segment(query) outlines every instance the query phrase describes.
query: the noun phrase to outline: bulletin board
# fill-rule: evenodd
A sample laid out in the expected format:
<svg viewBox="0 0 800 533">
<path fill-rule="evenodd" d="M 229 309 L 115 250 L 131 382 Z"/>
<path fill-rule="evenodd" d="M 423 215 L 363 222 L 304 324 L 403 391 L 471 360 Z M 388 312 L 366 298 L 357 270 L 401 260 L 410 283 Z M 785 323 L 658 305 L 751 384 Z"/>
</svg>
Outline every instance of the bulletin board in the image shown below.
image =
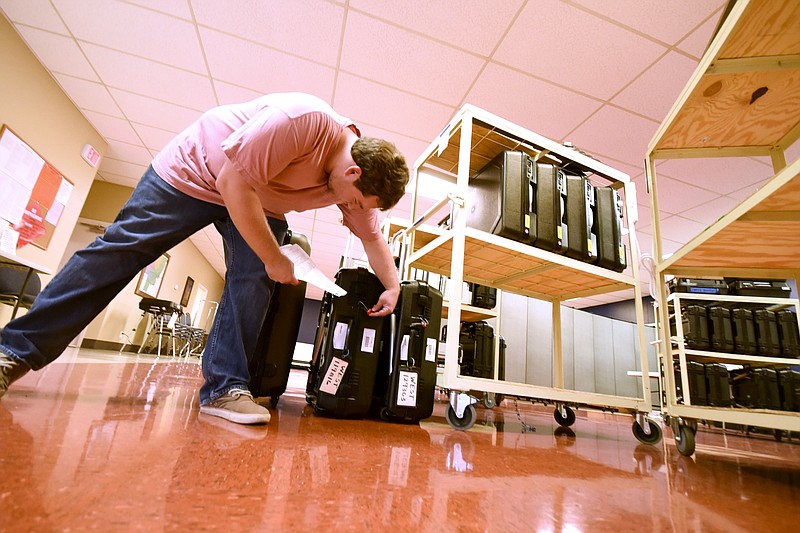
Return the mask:
<svg viewBox="0 0 800 533">
<path fill-rule="evenodd" d="M 7 126 L 3 125 L 0 129 L 0 218 L 8 222 L 19 234 L 18 248 L 29 243 L 46 250 L 75 185 L 43 158 Z"/>
</svg>

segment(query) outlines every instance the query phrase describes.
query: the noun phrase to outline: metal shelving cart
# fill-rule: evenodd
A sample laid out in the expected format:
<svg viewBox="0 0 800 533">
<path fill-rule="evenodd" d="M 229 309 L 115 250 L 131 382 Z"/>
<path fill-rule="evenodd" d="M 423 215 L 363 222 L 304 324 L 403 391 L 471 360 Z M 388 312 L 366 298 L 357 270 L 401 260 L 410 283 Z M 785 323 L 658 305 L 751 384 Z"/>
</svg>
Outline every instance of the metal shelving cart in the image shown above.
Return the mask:
<svg viewBox="0 0 800 533">
<path fill-rule="evenodd" d="M 687 360 L 708 361 L 776 367 L 800 365 L 800 359 L 770 358 L 687 350 L 680 325 L 680 301 L 689 295 L 668 295 L 666 283 L 669 276 L 702 278 L 797 279 L 800 266 L 800 159 L 786 166 L 785 152 L 800 136 L 800 4 L 791 0 L 738 0 L 729 4 L 726 16 L 689 82 L 649 144 L 646 166 L 652 209 L 656 279 L 659 293 L 658 318 L 658 350 L 665 395 L 663 409 L 681 455 L 691 455 L 695 449 L 695 435 L 698 420 L 767 428 L 779 431 L 800 431 L 800 413 L 775 410 L 715 407 L 692 405 L 690 397 L 679 403 L 672 365 L 677 358 L 681 373 L 682 391 L 688 391 Z M 770 156 L 775 175 L 751 196 L 667 258 L 663 259 L 655 161 L 660 159 L 737 156 Z M 762 301 L 746 297 L 743 302 L 797 306 L 797 300 Z M 676 315 L 676 332 L 670 333 L 670 316 Z"/>
<path fill-rule="evenodd" d="M 555 418 L 562 425 L 571 425 L 575 420 L 573 408 L 609 411 L 634 415 L 633 431 L 640 441 L 652 444 L 661 439 L 661 427 L 647 417 L 652 408 L 649 381 L 642 379 L 642 397 L 626 397 L 564 388 L 560 306 L 565 300 L 625 290 L 633 290 L 638 328 L 638 340 L 642 371 L 648 376 L 647 345 L 643 326 L 643 308 L 639 277 L 638 253 L 633 224 L 636 219 L 635 189 L 628 176 L 570 147 L 562 145 L 471 105 L 465 105 L 416 161 L 414 170 L 416 175 L 411 222 L 404 229 L 407 253 L 402 265 L 448 276 L 453 287 L 460 287 L 465 280 L 552 303 L 554 387 L 459 375 L 458 335 L 448 335 L 445 345 L 445 364 L 437 384 L 449 392 L 450 402 L 445 416 L 453 428 L 466 430 L 476 421 L 476 391 L 524 399 L 555 406 Z M 469 178 L 503 150 L 520 150 L 539 160 L 577 166 L 601 184 L 624 190 L 628 225 L 632 277 L 466 226 Z M 417 212 L 417 189 L 420 173 L 428 170 L 455 182 L 454 191 L 420 216 Z M 446 323 L 449 331 L 459 331 L 463 313 L 460 291 L 451 291 Z M 447 230 L 424 223 L 445 207 L 450 207 L 451 223 Z"/>
</svg>

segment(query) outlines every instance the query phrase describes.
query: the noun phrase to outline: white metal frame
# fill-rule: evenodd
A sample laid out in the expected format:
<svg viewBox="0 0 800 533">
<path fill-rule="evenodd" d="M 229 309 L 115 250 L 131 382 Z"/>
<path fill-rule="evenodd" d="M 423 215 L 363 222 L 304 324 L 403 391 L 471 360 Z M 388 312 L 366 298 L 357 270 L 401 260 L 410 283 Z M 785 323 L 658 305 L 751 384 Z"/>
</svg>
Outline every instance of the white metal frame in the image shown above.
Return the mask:
<svg viewBox="0 0 800 533">
<path fill-rule="evenodd" d="M 465 105 L 415 162 L 415 184 L 412 207 L 412 222 L 406 230 L 410 242 L 406 268 L 413 266 L 414 262 L 447 242 L 452 241 L 450 281 L 454 287 L 460 287 L 464 280 L 464 263 L 467 238 L 507 248 L 528 256 L 605 278 L 610 282 L 607 286 L 589 291 L 568 291 L 556 297 L 528 292 L 526 295 L 549 301 L 553 304 L 553 343 L 554 387 L 549 387 L 483 378 L 460 376 L 458 361 L 458 335 L 448 335 L 445 345 L 445 361 L 443 373 L 439 375 L 438 385 L 450 391 L 454 409 L 460 415 L 464 407 L 464 392 L 480 391 L 530 399 L 536 401 L 589 408 L 604 409 L 644 416 L 652 408 L 649 379 L 642 379 L 642 398 L 628 397 L 564 389 L 560 303 L 569 299 L 633 288 L 642 372 L 648 376 L 647 344 L 643 327 L 644 319 L 641 288 L 639 282 L 638 245 L 636 240 L 634 224 L 637 219 L 635 187 L 629 176 L 569 147 L 564 146 L 471 105 Z M 543 155 L 550 154 L 566 161 L 572 161 L 589 168 L 616 188 L 624 188 L 631 261 L 633 275 L 629 276 L 468 227 L 465 220 L 469 208 L 467 191 L 470 171 L 473 123 L 477 120 L 523 142 Z M 417 218 L 416 209 L 420 171 L 431 157 L 442 153 L 457 130 L 460 130 L 456 192 Z M 414 232 L 448 201 L 454 205 L 451 229 L 442 232 L 431 242 L 415 251 L 413 247 Z M 460 331 L 462 304 L 460 291 L 451 291 L 447 323 L 448 331 Z M 523 270 L 507 279 L 523 277 L 531 273 Z M 644 432 L 650 431 L 645 423 Z"/>
<path fill-rule="evenodd" d="M 797 68 L 800 58 L 797 54 L 765 57 L 719 58 L 724 46 L 734 33 L 751 4 L 750 0 L 739 0 L 733 6 L 684 89 L 649 144 L 645 164 L 651 203 L 655 272 L 659 301 L 666 304 L 657 306 L 657 344 L 666 401 L 662 408 L 667 419 L 674 418 L 680 425 L 698 420 L 740 424 L 780 430 L 800 431 L 800 413 L 737 408 L 727 408 L 693 405 L 689 402 L 677 404 L 672 362 L 677 356 L 680 364 L 684 396 L 688 395 L 686 356 L 705 357 L 732 363 L 761 363 L 769 365 L 800 365 L 800 359 L 772 358 L 685 350 L 680 320 L 676 319 L 676 336 L 670 337 L 670 312 L 676 313 L 680 318 L 680 300 L 685 299 L 706 299 L 739 301 L 735 297 L 725 296 L 702 297 L 698 295 L 668 294 L 666 283 L 669 276 L 700 277 L 759 277 L 779 279 L 800 279 L 800 265 L 796 268 L 770 268 L 756 264 L 738 268 L 710 265 L 703 267 L 680 265 L 681 260 L 698 247 L 709 242 L 734 222 L 747 217 L 750 210 L 775 193 L 783 186 L 800 177 L 800 159 L 787 166 L 784 151 L 800 138 L 800 124 L 791 126 L 783 137 L 758 146 L 701 147 L 659 147 L 663 138 L 705 76 L 711 74 Z M 767 184 L 669 257 L 664 260 L 662 243 L 655 161 L 660 159 L 718 157 L 742 157 L 767 156 L 771 158 L 775 175 Z M 797 300 L 752 298 L 741 298 L 741 301 L 797 305 Z M 775 213 L 773 219 L 779 221 L 792 213 Z M 752 39 L 761 39 L 757 34 Z"/>
</svg>

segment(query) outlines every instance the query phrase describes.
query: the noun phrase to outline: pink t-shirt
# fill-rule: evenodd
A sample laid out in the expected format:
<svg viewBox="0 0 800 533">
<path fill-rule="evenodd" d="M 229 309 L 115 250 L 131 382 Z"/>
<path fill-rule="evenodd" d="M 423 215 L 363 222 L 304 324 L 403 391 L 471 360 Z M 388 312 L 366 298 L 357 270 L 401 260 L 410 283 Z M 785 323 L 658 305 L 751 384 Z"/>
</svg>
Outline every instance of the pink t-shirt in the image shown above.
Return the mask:
<svg viewBox="0 0 800 533">
<path fill-rule="evenodd" d="M 257 192 L 266 215 L 282 219 L 290 211 L 299 212 L 333 205 L 336 201 L 328 186 L 323 164 L 336 145 L 344 128 L 354 126 L 352 121 L 339 115 L 327 104 L 317 97 L 300 93 L 281 93 L 267 95 L 246 103 L 221 106 L 206 112 L 195 122 L 169 142 L 155 157 L 152 164 L 157 174 L 176 189 L 192 197 L 215 204 L 225 205 L 216 187 L 216 178 L 226 160 L 230 160 L 243 177 Z M 339 204 L 345 225 L 361 240 L 370 241 L 381 238 L 377 209 L 351 209 Z"/>
</svg>

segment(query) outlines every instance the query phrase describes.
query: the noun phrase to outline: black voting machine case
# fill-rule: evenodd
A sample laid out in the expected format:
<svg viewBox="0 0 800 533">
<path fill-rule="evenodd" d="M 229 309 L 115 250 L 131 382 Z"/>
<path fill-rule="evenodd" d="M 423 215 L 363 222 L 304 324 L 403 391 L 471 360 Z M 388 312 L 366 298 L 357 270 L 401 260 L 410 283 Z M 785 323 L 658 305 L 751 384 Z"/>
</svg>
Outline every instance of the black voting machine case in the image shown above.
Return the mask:
<svg viewBox="0 0 800 533">
<path fill-rule="evenodd" d="M 286 389 L 291 368 L 291 364 L 299 332 L 305 298 L 306 282 L 301 282 L 297 285 L 289 285 L 275 284 L 266 317 L 257 341 L 255 350 L 249 362 L 250 381 L 249 388 L 254 397 L 269 397 L 273 407 L 277 405 L 279 399 Z M 288 231 L 282 244 L 298 244 L 306 253 L 310 253 L 310 243 L 304 235 Z"/>
<path fill-rule="evenodd" d="M 367 310 L 374 306 L 384 289 L 378 278 L 366 268 L 341 268 L 336 275 L 336 283 L 348 293 L 338 298 L 327 292 L 323 297 L 306 390 L 306 401 L 314 407 L 316 413 L 334 417 L 363 418 L 370 410 L 385 318 L 369 316 Z"/>
<path fill-rule="evenodd" d="M 415 422 L 431 416 L 434 406 L 437 369 L 438 338 L 441 326 L 442 304 L 442 293 L 425 282 L 415 281 L 401 281 L 401 291 L 395 311 L 387 317 L 384 327 L 384 340 L 376 376 L 373 397 L 373 412 L 385 420 Z"/>
</svg>

